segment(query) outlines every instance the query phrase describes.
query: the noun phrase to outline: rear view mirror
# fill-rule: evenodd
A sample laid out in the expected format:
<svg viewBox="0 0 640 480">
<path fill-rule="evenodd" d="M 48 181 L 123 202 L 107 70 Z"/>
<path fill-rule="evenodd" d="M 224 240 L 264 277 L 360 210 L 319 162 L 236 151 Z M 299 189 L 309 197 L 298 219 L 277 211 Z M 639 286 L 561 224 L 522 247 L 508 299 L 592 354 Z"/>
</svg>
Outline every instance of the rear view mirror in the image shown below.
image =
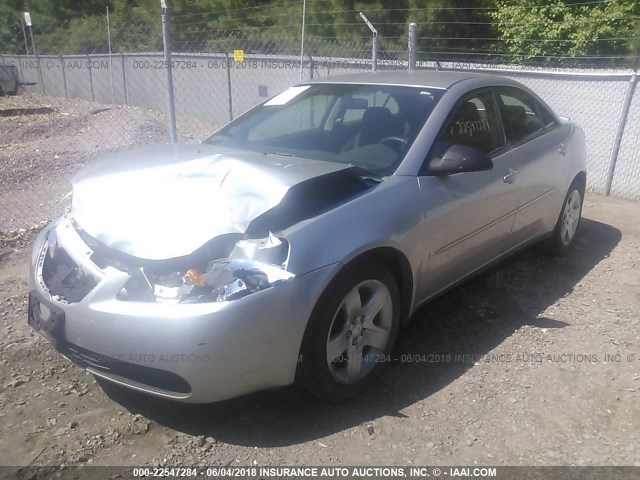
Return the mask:
<svg viewBox="0 0 640 480">
<path fill-rule="evenodd" d="M 493 162 L 485 153 L 477 149 L 463 145 L 456 144 L 449 147 L 441 158 L 433 158 L 429 163 L 429 174 L 435 176 L 449 175 L 466 172 L 471 172 L 491 170 L 493 167 Z"/>
</svg>

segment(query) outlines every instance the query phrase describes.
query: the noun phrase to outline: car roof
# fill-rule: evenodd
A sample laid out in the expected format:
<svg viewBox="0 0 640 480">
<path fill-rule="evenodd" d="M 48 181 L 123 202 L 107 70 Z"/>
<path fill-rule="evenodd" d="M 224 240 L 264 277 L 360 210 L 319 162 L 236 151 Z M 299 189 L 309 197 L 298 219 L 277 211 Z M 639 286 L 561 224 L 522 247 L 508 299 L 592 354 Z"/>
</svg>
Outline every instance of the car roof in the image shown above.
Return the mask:
<svg viewBox="0 0 640 480">
<path fill-rule="evenodd" d="M 304 83 L 332 83 L 355 84 L 390 85 L 415 86 L 448 89 L 457 83 L 470 80 L 478 86 L 505 85 L 522 86 L 517 82 L 494 74 L 490 74 L 454 71 L 413 70 L 415 71 L 400 71 L 368 72 L 324 77 Z"/>
</svg>

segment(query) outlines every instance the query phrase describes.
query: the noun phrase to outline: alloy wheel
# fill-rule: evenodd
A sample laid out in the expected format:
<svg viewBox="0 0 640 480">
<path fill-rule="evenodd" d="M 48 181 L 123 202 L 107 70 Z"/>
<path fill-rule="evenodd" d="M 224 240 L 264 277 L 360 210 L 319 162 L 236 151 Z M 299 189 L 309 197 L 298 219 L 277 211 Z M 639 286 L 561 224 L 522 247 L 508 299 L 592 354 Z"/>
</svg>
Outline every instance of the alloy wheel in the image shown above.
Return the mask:
<svg viewBox="0 0 640 480">
<path fill-rule="evenodd" d="M 561 228 L 561 240 L 564 245 L 567 246 L 571 243 L 575 235 L 581 215 L 581 196 L 579 190 L 573 190 L 567 199 L 564 207 Z"/>
<path fill-rule="evenodd" d="M 393 319 L 393 304 L 390 292 L 386 285 L 378 280 L 370 279 L 359 283 L 349 291 L 340 304 L 332 320 L 326 344 L 327 361 L 332 377 L 342 384 L 352 384 L 364 378 L 375 366 L 387 348 L 392 329 Z"/>
</svg>

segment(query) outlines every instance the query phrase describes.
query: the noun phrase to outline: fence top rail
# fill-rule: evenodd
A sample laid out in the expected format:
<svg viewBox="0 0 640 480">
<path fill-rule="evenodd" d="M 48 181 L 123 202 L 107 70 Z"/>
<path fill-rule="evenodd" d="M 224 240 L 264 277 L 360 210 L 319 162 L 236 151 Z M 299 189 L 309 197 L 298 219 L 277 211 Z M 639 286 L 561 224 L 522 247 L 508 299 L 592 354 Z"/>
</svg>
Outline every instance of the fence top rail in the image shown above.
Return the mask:
<svg viewBox="0 0 640 480">
<path fill-rule="evenodd" d="M 527 70 L 496 68 L 471 68 L 465 68 L 465 70 L 480 72 L 492 72 L 511 75 L 536 75 L 543 76 L 574 77 L 591 78 L 601 80 L 611 79 L 620 80 L 629 80 L 637 74 L 633 71 L 625 72 L 601 72 L 557 71 L 535 70 L 525 69 Z M 443 68 L 440 70 L 460 70 L 460 68 L 450 67 Z"/>
<path fill-rule="evenodd" d="M 455 70 L 467 70 L 479 72 L 491 72 L 515 75 L 520 74 L 554 76 L 579 77 L 629 79 L 638 73 L 631 69 L 619 70 L 608 69 L 608 70 L 564 68 L 524 67 L 482 64 L 463 62 L 430 62 L 419 62 L 419 68 L 426 69 Z"/>
<path fill-rule="evenodd" d="M 606 70 L 565 68 L 523 67 L 503 65 L 494 65 L 465 62 L 448 62 L 420 61 L 416 64 L 417 69 L 463 70 L 511 75 L 528 75 L 590 78 L 602 80 L 608 79 L 619 80 L 629 80 L 638 74 L 631 69 L 619 70 L 610 69 Z M 317 56 L 304 61 L 305 65 L 312 63 L 322 67 L 322 63 L 348 68 L 352 67 L 357 68 L 372 60 L 341 56 Z M 4 59 L 9 58 L 28 61 L 40 59 L 69 59 L 110 58 L 109 54 L 102 54 L 34 55 L 22 55 L 0 54 L 0 58 Z M 233 52 L 173 52 L 173 57 L 207 59 L 233 59 Z M 289 55 L 246 53 L 243 58 L 254 60 L 299 62 L 299 57 Z M 162 57 L 164 52 L 135 52 L 133 53 L 115 53 L 110 56 L 130 58 L 141 57 Z M 407 61 L 403 59 L 378 59 L 377 64 L 382 67 L 393 67 L 406 68 Z"/>
</svg>

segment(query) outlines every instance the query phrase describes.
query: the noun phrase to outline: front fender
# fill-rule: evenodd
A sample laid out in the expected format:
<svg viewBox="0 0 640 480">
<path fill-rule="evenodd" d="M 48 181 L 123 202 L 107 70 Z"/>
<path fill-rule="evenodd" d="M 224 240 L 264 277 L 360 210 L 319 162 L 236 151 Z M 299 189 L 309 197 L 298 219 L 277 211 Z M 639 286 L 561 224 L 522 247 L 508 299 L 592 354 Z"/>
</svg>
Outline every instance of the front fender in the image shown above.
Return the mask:
<svg viewBox="0 0 640 480">
<path fill-rule="evenodd" d="M 404 176 L 391 176 L 369 192 L 316 217 L 305 220 L 283 231 L 282 235 L 290 244 L 290 255 L 288 269 L 298 276 L 334 263 L 346 264 L 354 258 L 369 250 L 380 247 L 390 247 L 398 250 L 404 254 L 413 266 L 419 261 L 419 251 L 412 235 L 416 226 L 421 223 L 423 210 L 420 205 L 420 193 L 416 177 Z"/>
</svg>

